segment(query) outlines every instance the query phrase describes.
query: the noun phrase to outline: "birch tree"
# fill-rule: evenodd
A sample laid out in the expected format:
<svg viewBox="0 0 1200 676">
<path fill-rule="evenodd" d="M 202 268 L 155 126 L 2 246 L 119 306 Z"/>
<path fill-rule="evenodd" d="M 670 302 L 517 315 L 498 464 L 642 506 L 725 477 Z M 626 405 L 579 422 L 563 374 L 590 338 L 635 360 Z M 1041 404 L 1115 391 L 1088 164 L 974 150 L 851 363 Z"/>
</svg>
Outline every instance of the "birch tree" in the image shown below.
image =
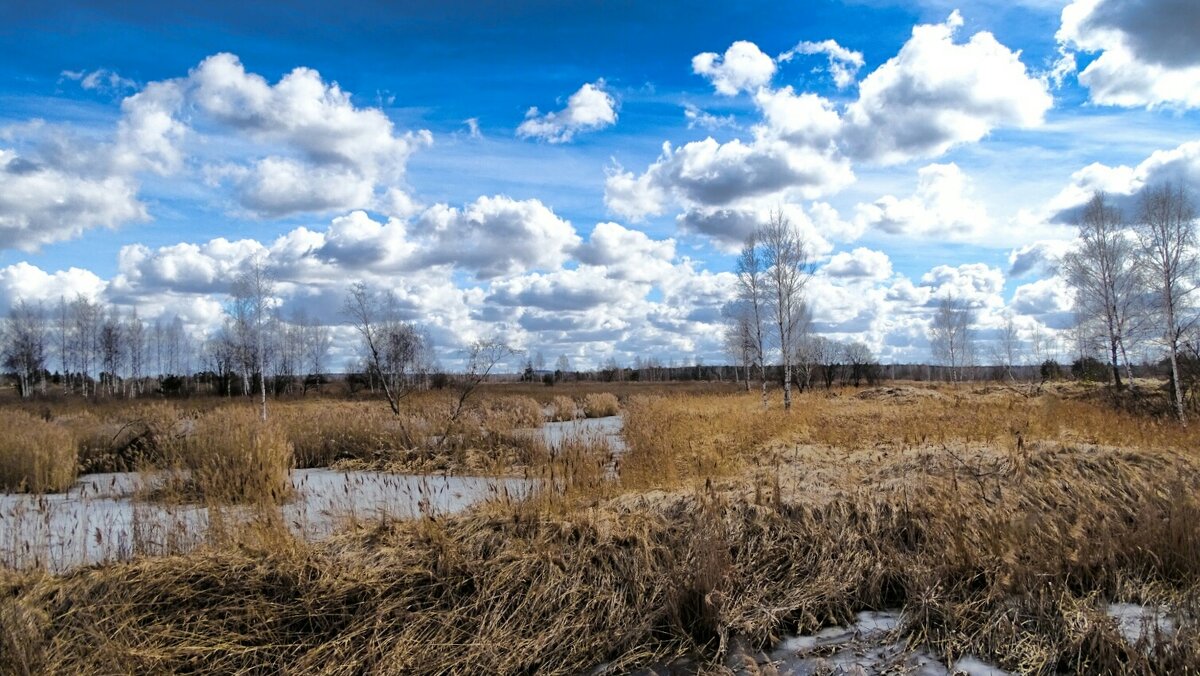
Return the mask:
<svg viewBox="0 0 1200 676">
<path fill-rule="evenodd" d="M 751 349 L 751 365 L 758 367 L 762 394 L 762 404 L 765 409 L 768 403 L 765 358 L 764 324 L 767 312 L 767 277 L 757 233 L 751 233 L 747 238 L 739 255 L 736 266 L 738 298 L 745 308 L 747 325 Z"/>
<path fill-rule="evenodd" d="M 1178 360 L 1180 339 L 1190 322 L 1185 319 L 1199 266 L 1196 249 L 1196 211 L 1190 198 L 1181 186 L 1164 185 L 1144 189 L 1139 200 L 1138 213 L 1134 228 L 1138 236 L 1141 252 L 1140 260 L 1145 272 L 1145 278 L 1155 297 L 1154 308 L 1161 324 L 1162 339 L 1167 350 L 1171 373 L 1173 401 L 1176 415 L 1181 423 L 1186 423 Z"/>
<path fill-rule="evenodd" d="M 1140 272 L 1135 262 L 1135 242 L 1128 234 L 1119 210 L 1107 202 L 1104 193 L 1097 192 L 1083 209 L 1077 223 L 1080 243 L 1078 248 L 1064 257 L 1062 264 L 1064 274 L 1076 293 L 1077 308 L 1086 315 L 1100 319 L 1106 339 L 1106 348 L 1115 387 L 1120 390 L 1123 386 L 1120 369 L 1121 357 L 1125 351 L 1125 333 L 1133 321 L 1141 285 Z M 1126 375 L 1131 375 L 1126 358 Z"/>
<path fill-rule="evenodd" d="M 791 385 L 793 360 L 799 338 L 803 335 L 803 322 L 807 315 L 804 293 L 810 275 L 808 246 L 802 237 L 782 212 L 777 210 L 772 212 L 767 223 L 760 232 L 762 259 L 765 271 L 767 297 L 776 330 L 782 364 L 782 384 L 784 392 L 784 409 L 790 410 L 792 403 Z"/>
<path fill-rule="evenodd" d="M 974 333 L 972 328 L 974 321 L 974 313 L 966 301 L 953 295 L 948 295 L 940 300 L 930 325 L 929 338 L 932 356 L 934 360 L 947 367 L 952 381 L 958 382 L 962 380 L 962 372 L 965 367 L 973 362 Z"/>
<path fill-rule="evenodd" d="M 250 340 L 246 342 L 252 344 L 256 353 L 253 362 L 257 367 L 261 400 L 261 419 L 267 421 L 266 384 L 267 371 L 266 358 L 266 329 L 274 292 L 274 281 L 267 267 L 265 260 L 259 255 L 248 260 L 245 267 L 235 280 L 231 290 L 235 306 L 246 320 L 250 334 Z"/>
</svg>

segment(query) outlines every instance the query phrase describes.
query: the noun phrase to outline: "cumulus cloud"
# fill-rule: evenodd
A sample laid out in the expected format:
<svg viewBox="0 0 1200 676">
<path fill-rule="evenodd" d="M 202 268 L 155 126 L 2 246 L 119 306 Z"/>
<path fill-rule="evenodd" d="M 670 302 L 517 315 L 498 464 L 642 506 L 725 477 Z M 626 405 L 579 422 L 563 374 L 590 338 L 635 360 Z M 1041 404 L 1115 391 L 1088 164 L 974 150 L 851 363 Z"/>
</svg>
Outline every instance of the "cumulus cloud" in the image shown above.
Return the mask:
<svg viewBox="0 0 1200 676">
<path fill-rule="evenodd" d="M 892 266 L 889 257 L 883 252 L 860 247 L 848 252 L 840 252 L 834 255 L 826 265 L 821 268 L 821 273 L 830 277 L 872 280 L 881 280 L 889 278 L 892 274 Z"/>
<path fill-rule="evenodd" d="M 854 158 L 887 164 L 940 155 L 956 145 L 978 141 L 995 128 L 1005 126 L 1025 128 L 1039 126 L 1053 102 L 1045 83 L 1028 73 L 1017 52 L 1007 49 L 989 32 L 977 32 L 966 43 L 955 43 L 955 35 L 963 21 L 956 10 L 945 23 L 916 26 L 898 54 L 867 76 L 859 85 L 859 98 L 846 109 L 843 150 Z"/>
<path fill-rule="evenodd" d="M 975 238 L 985 233 L 991 224 L 984 205 L 972 198 L 969 179 L 955 163 L 929 165 L 918 170 L 918 181 L 916 190 L 912 196 L 903 199 L 887 194 L 874 202 L 857 206 L 855 219 L 860 226 L 874 228 L 890 234 L 910 236 L 967 239 Z"/>
<path fill-rule="evenodd" d="M 740 40 L 732 43 L 723 55 L 712 52 L 704 52 L 693 57 L 692 64 L 693 72 L 708 79 L 718 93 L 728 96 L 734 96 L 741 92 L 750 92 L 770 82 L 776 70 L 775 61 L 752 42 Z"/>
<path fill-rule="evenodd" d="M 1009 277 L 1020 277 L 1033 274 L 1046 276 L 1055 274 L 1063 256 L 1073 248 L 1073 243 L 1066 240 L 1039 240 L 1032 243 L 1012 250 L 1009 255 L 1009 263 L 1010 267 L 1008 273 Z"/>
<path fill-rule="evenodd" d="M 617 279 L 641 282 L 654 282 L 667 276 L 673 268 L 672 262 L 675 257 L 675 243 L 674 239 L 654 240 L 643 232 L 625 227 L 617 223 L 605 222 L 595 226 L 587 242 L 576 250 L 575 258 L 583 264 L 604 267 L 607 276 Z"/>
<path fill-rule="evenodd" d="M 1193 192 L 1200 192 L 1200 141 L 1190 141 L 1171 149 L 1155 151 L 1133 168 L 1126 165 L 1111 166 L 1100 163 L 1093 163 L 1073 173 L 1069 182 L 1046 206 L 1051 221 L 1064 224 L 1073 224 L 1079 209 L 1097 191 L 1106 193 L 1111 203 L 1124 211 L 1127 216 L 1132 216 L 1135 211 L 1138 197 L 1144 187 L 1168 184 L 1181 186 Z"/>
<path fill-rule="evenodd" d="M 700 128 L 710 130 L 715 130 L 723 128 L 733 128 L 737 127 L 736 119 L 731 115 L 718 116 L 707 112 L 692 104 L 685 104 L 684 114 L 687 121 L 687 128 L 690 129 Z"/>
<path fill-rule="evenodd" d="M 1004 274 L 1000 269 L 981 263 L 969 263 L 956 266 L 942 265 L 936 266 L 921 277 L 921 285 L 930 288 L 930 299 L 935 300 L 953 296 L 966 301 L 976 308 L 1003 306 L 1003 302 L 1000 296 L 1004 283 Z"/>
<path fill-rule="evenodd" d="M 1014 292 L 1012 301 L 1009 306 L 1015 312 L 1021 315 L 1032 317 L 1048 327 L 1055 329 L 1067 329 L 1074 323 L 1073 308 L 1073 294 L 1069 286 L 1061 277 L 1053 276 L 1031 282 L 1017 287 Z"/>
<path fill-rule="evenodd" d="M 827 56 L 829 72 L 838 88 L 843 89 L 853 83 L 857 72 L 864 64 L 864 59 L 862 53 L 845 48 L 838 44 L 835 40 L 829 39 L 820 42 L 804 41 L 799 43 L 792 49 L 778 56 L 777 62 L 788 62 L 796 55 L 819 55 L 823 54 Z"/>
<path fill-rule="evenodd" d="M 553 143 L 565 143 L 571 141 L 577 133 L 601 129 L 615 124 L 617 120 L 615 100 L 605 89 L 605 83 L 602 78 L 594 83 L 586 83 L 569 98 L 565 109 L 542 114 L 537 107 L 531 107 L 526 114 L 526 119 L 517 127 L 516 134 L 523 138 L 534 138 Z"/>
<path fill-rule="evenodd" d="M 129 177 L 94 175 L 75 172 L 23 157 L 14 151 L 0 148 L 0 247 L 33 250 L 43 245 L 76 237 L 87 230 L 98 227 L 114 228 L 124 223 L 148 218 L 145 207 L 137 198 L 137 185 Z"/>
<path fill-rule="evenodd" d="M 769 201 L 757 201 L 730 208 L 691 207 L 677 216 L 676 223 L 681 230 L 706 236 L 719 248 L 727 252 L 737 251 L 751 233 L 769 221 L 772 211 L 778 210 L 795 227 L 806 243 L 811 257 L 820 258 L 832 251 L 833 247 L 827 236 L 837 234 L 828 227 L 827 212 L 818 207 L 817 212 L 821 220 L 815 220 L 801 205 L 793 203 L 779 204 Z"/>
<path fill-rule="evenodd" d="M 488 279 L 533 268 L 557 268 L 579 244 L 580 240 L 573 227 L 536 199 L 520 201 L 503 196 L 485 197 L 461 209 L 438 204 L 430 208 L 420 217 L 414 227 L 414 236 L 431 239 L 432 243 L 419 255 L 420 263 L 426 265 L 451 264 L 474 272 L 479 279 Z"/>
<path fill-rule="evenodd" d="M 20 262 L 0 269 L 0 301 L 6 308 L 20 300 L 27 302 L 47 304 L 57 302 L 60 298 L 71 299 L 77 296 L 95 298 L 105 291 L 106 282 L 90 271 L 72 267 L 67 270 L 48 273 L 26 262 Z"/>
<path fill-rule="evenodd" d="M 1172 105 L 1190 108 L 1200 107 L 1200 50 L 1196 49 L 1195 41 L 1200 25 L 1200 6 L 1190 0 L 1076 0 L 1062 10 L 1060 30 L 1055 34 L 1065 54 L 1064 63 L 1073 64 L 1075 51 L 1098 55 L 1078 75 L 1079 82 L 1087 87 L 1092 101 L 1099 104 L 1129 107 L 1150 107 Z"/>
<path fill-rule="evenodd" d="M 886 165 L 941 154 L 958 145 L 978 141 L 995 128 L 1039 126 L 1053 101 L 1045 83 L 1029 74 L 1018 56 L 986 32 L 976 33 L 963 43 L 954 40 L 962 17 L 955 11 L 945 23 L 917 26 L 898 54 L 868 75 L 859 85 L 859 97 L 843 108 L 819 94 L 769 86 L 776 63 L 751 42 L 734 42 L 723 56 L 707 52 L 694 58 L 693 70 L 709 78 L 718 92 L 731 96 L 748 91 L 761 116 L 749 139 L 737 138 L 721 143 L 711 137 L 677 146 L 665 142 L 659 157 L 640 174 L 617 168 L 610 170 L 605 191 L 606 205 L 613 214 L 633 220 L 661 214 L 674 204 L 682 210 L 677 222 L 687 229 L 720 238 L 746 229 L 740 216 L 763 202 L 781 203 L 817 199 L 835 194 L 856 180 L 850 163 L 854 160 Z M 833 220 L 850 240 L 871 226 L 890 231 L 967 237 L 989 224 L 985 212 L 968 194 L 969 183 L 956 165 L 928 166 L 919 173 L 918 193 L 909 198 L 884 197 L 874 204 L 863 205 L 850 227 Z M 839 85 L 847 86 L 863 62 L 862 55 L 831 41 L 801 43 L 778 58 L 783 62 L 801 54 L 826 54 Z"/>
<path fill-rule="evenodd" d="M 205 59 L 177 84 L 189 102 L 221 128 L 265 145 L 272 152 L 248 163 L 239 163 L 242 172 L 223 172 L 235 178 L 242 207 L 267 218 L 297 213 L 376 207 L 377 187 L 394 187 L 404 179 L 407 160 L 414 150 L 433 142 L 428 131 L 398 133 L 390 119 L 378 108 L 358 108 L 336 83 L 326 83 L 317 71 L 302 67 L 292 70 L 273 85 L 260 75 L 247 72 L 237 56 L 223 52 Z M 341 186 L 330 192 L 327 186 Z"/>
</svg>

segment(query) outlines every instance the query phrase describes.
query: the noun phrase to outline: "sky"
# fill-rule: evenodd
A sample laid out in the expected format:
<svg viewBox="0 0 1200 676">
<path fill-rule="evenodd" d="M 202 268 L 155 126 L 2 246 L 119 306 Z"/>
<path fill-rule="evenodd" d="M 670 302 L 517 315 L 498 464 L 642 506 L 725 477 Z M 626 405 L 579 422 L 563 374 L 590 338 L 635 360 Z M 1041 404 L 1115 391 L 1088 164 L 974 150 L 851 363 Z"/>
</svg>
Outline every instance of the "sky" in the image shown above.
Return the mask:
<svg viewBox="0 0 1200 676">
<path fill-rule="evenodd" d="M 155 3 L 0 2 L 0 307 L 86 295 L 151 320 L 181 318 L 198 338 L 220 325 L 231 279 L 252 258 L 264 259 L 278 281 L 276 303 L 285 317 L 300 309 L 335 327 L 337 356 L 353 352 L 353 334 L 339 308 L 351 282 L 395 292 L 408 319 L 424 327 L 447 362 L 475 339 L 496 336 L 550 361 L 564 353 L 578 368 L 650 357 L 666 363 L 725 362 L 720 308 L 734 295 L 733 262 L 740 242 L 774 210 L 783 213 L 805 238 L 816 269 L 807 287 L 817 333 L 867 343 L 884 362 L 928 361 L 927 325 L 939 299 L 952 295 L 970 301 L 984 342 L 1010 317 L 1026 338 L 1070 326 L 1072 299 L 1056 261 L 1073 246 L 1072 213 L 1097 189 L 1131 212 L 1142 188 L 1167 181 L 1200 188 L 1200 5 L 1191 0 L 1023 0 L 1015 2 L 527 2 Z"/>
</svg>

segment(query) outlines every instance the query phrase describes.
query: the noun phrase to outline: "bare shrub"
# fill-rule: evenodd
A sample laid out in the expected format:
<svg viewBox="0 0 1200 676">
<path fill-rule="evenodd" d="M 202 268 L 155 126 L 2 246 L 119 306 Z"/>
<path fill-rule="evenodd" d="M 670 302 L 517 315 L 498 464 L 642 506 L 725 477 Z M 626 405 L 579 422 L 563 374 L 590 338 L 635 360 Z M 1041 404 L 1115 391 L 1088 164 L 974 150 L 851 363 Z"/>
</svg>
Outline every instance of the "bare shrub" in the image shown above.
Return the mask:
<svg viewBox="0 0 1200 676">
<path fill-rule="evenodd" d="M 62 492 L 75 482 L 78 472 L 78 462 L 74 438 L 68 429 L 20 411 L 6 410 L 0 412 L 0 489 L 11 492 Z"/>
</svg>

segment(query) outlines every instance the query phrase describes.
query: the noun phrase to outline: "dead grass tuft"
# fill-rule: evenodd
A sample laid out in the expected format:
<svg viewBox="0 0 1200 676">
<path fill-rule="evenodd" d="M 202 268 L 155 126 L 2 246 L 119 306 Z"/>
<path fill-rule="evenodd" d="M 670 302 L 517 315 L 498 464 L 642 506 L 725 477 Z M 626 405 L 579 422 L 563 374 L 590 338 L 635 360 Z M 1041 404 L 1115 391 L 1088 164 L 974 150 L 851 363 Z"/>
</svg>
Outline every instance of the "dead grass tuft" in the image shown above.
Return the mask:
<svg viewBox="0 0 1200 676">
<path fill-rule="evenodd" d="M 584 397 L 582 409 L 585 417 L 590 418 L 594 418 L 618 415 L 620 411 L 620 405 L 616 396 L 610 393 L 593 393 Z"/>
<path fill-rule="evenodd" d="M 65 491 L 76 480 L 78 469 L 75 442 L 71 432 L 63 427 L 20 411 L 0 410 L 0 490 L 8 492 L 31 492 L 36 493 Z"/>
</svg>

